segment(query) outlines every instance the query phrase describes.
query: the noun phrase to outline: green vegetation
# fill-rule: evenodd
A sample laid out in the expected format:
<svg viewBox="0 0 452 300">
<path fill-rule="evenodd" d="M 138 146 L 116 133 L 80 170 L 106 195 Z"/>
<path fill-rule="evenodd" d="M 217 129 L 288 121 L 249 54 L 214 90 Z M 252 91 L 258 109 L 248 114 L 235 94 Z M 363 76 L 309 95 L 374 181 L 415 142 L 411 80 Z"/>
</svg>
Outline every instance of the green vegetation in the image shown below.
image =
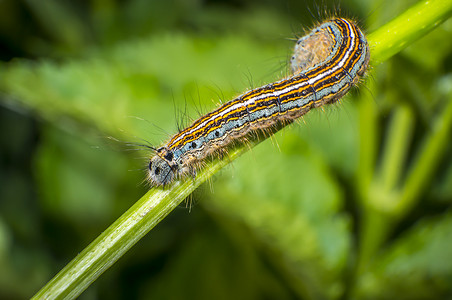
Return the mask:
<svg viewBox="0 0 452 300">
<path fill-rule="evenodd" d="M 452 125 L 452 55 L 451 24 L 452 1 L 402 2 L 368 1 L 342 4 L 369 27 L 373 69 L 364 86 L 335 106 L 308 114 L 299 125 L 292 126 L 259 145 L 225 168 L 229 161 L 215 162 L 197 177 L 166 190 L 152 190 L 134 204 L 147 189 L 140 183 L 145 172 L 129 170 L 144 168 L 150 153 L 131 151 L 124 141 L 142 143 L 141 138 L 158 145 L 176 130 L 174 109 L 183 108 L 178 120 L 212 109 L 218 98 L 226 101 L 249 87 L 272 81 L 286 74 L 285 63 L 294 43 L 287 39 L 302 20 L 313 19 L 303 4 L 287 2 L 288 7 L 251 1 L 237 6 L 227 2 L 203 4 L 175 0 L 165 4 L 137 0 L 122 4 L 112 1 L 95 1 L 85 6 L 49 1 L 44 5 L 3 2 L 3 39 L 10 46 L 1 53 L 5 57 L 24 56 L 0 64 L 1 118 L 2 129 L 0 201 L 0 298 L 28 298 L 68 264 L 37 296 L 94 298 L 239 299 L 340 299 L 442 299 L 452 296 L 452 219 L 450 208 L 452 197 L 452 148 L 449 143 Z M 177 209 L 164 217 L 209 177 L 209 182 L 193 193 L 186 204 L 192 209 Z M 39 24 L 37 32 L 23 33 L 29 24 Z M 134 244 L 165 217 L 162 223 L 133 248 Z M 231 160 L 248 150 L 242 149 L 231 154 Z M 15 34 L 24 34 L 20 40 L 11 38 Z M 130 249 L 123 259 L 116 260 Z M 79 255 L 92 240 L 97 239 Z"/>
</svg>

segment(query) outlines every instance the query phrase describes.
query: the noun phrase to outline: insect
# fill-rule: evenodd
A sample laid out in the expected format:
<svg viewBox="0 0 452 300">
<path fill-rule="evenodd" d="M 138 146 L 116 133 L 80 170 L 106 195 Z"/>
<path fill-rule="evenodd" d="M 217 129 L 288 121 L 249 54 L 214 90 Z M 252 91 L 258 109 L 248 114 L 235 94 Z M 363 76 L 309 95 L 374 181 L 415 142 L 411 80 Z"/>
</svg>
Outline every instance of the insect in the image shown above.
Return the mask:
<svg viewBox="0 0 452 300">
<path fill-rule="evenodd" d="M 175 135 L 165 144 L 155 150 L 155 154 L 150 160 L 148 168 L 148 180 L 152 186 L 165 186 L 177 179 L 189 175 L 195 176 L 208 157 L 221 156 L 233 145 L 247 142 L 252 135 L 270 132 L 274 129 L 286 126 L 312 109 L 327 104 L 334 103 L 346 94 L 352 86 L 356 85 L 367 69 L 370 57 L 368 42 L 363 33 L 353 21 L 343 18 L 335 18 L 322 23 L 297 41 L 291 61 L 293 75 L 282 80 L 248 91 L 201 117 L 185 129 Z"/>
</svg>

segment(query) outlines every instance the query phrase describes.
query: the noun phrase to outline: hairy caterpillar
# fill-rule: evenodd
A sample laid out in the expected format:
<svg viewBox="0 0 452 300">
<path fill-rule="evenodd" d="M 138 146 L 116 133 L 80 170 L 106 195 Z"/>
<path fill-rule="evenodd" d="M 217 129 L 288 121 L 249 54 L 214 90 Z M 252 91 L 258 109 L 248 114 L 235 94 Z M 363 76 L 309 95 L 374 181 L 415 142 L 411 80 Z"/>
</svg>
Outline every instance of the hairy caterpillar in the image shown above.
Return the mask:
<svg viewBox="0 0 452 300">
<path fill-rule="evenodd" d="M 249 91 L 226 103 L 209 113 L 201 117 L 185 129 L 172 137 L 166 144 L 155 150 L 155 154 L 149 161 L 148 179 L 152 186 L 164 186 L 188 174 L 195 175 L 197 170 L 202 166 L 206 158 L 224 153 L 232 144 L 245 142 L 251 134 L 269 130 L 289 124 L 313 108 L 336 102 L 363 76 L 368 66 L 370 56 L 368 43 L 363 33 L 354 22 L 344 18 L 335 18 L 322 23 L 297 41 L 291 61 L 293 76 Z"/>
</svg>

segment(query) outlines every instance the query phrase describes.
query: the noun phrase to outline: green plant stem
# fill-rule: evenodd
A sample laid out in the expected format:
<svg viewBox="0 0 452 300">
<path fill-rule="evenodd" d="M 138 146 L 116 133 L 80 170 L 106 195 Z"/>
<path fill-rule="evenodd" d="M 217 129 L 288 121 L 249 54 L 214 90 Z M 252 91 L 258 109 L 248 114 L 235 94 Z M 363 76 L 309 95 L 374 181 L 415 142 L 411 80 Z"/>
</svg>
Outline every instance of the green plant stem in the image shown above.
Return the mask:
<svg viewBox="0 0 452 300">
<path fill-rule="evenodd" d="M 400 192 L 400 198 L 395 209 L 395 212 L 398 217 L 404 216 L 414 205 L 419 198 L 420 191 L 430 182 L 433 172 L 437 167 L 447 144 L 450 143 L 450 139 L 452 130 L 452 99 L 450 99 L 443 111 L 443 112 L 436 120 L 432 129 L 431 128 L 432 133 L 428 137 L 420 153 L 410 169 L 408 173 L 409 174 Z"/>
<path fill-rule="evenodd" d="M 227 159 L 210 164 L 194 178 L 188 178 L 181 182 L 176 182 L 168 188 L 152 189 L 147 193 L 67 265 L 32 298 L 35 299 L 73 299 L 81 293 L 106 270 L 185 199 L 195 189 L 219 170 L 246 151 L 246 147 L 231 152 Z"/>
<path fill-rule="evenodd" d="M 452 16 L 452 1 L 448 0 L 432 0 L 430 1 L 420 1 L 393 20 L 384 25 L 368 36 L 371 47 L 372 61 L 373 65 L 377 65 L 393 56 L 429 32 L 447 19 Z"/>
<path fill-rule="evenodd" d="M 396 109 L 393 121 L 390 127 L 380 170 L 376 177 L 370 180 L 367 177 L 372 176 L 368 171 L 366 175 L 366 184 L 362 183 L 358 189 L 362 199 L 363 211 L 360 247 L 357 266 L 357 277 L 361 274 L 386 238 L 393 225 L 408 212 L 418 198 L 419 192 L 428 182 L 429 178 L 436 167 L 440 156 L 441 148 L 447 140 L 451 125 L 451 103 L 449 103 L 444 113 L 440 118 L 434 129 L 433 135 L 429 138 L 409 172 L 406 180 L 402 185 L 402 189 L 397 188 L 397 184 L 400 184 L 400 173 L 401 167 L 406 161 L 407 149 L 414 121 L 414 116 L 407 107 L 401 106 Z M 372 61 L 374 65 L 382 62 L 403 49 L 436 26 L 449 18 L 452 14 L 452 0 L 443 1 L 438 0 L 434 1 L 421 1 L 396 18 L 368 36 L 372 51 Z M 365 123 L 376 120 L 366 118 L 377 113 L 367 104 L 359 113 L 367 116 L 360 119 L 360 125 L 370 130 L 377 130 L 378 126 L 370 126 Z M 363 161 L 368 163 L 375 162 L 375 150 L 361 146 L 361 156 L 370 158 Z M 361 140 L 365 140 L 370 136 L 374 138 L 379 134 L 375 132 L 365 132 L 361 130 Z M 385 47 L 379 46 L 386 43 Z"/>
<path fill-rule="evenodd" d="M 430 182 L 431 176 L 438 166 L 446 145 L 449 141 L 452 130 L 452 100 L 451 98 L 442 114 L 437 119 L 432 129 L 432 133 L 427 139 L 417 158 L 408 172 L 408 177 L 400 189 L 395 186 L 395 180 L 400 176 L 394 176 L 390 171 L 382 173 L 382 178 L 375 180 L 368 192 L 367 201 L 364 206 L 360 253 L 357 268 L 357 275 L 362 273 L 390 232 L 395 223 L 407 214 L 419 199 L 420 191 Z M 405 135 L 412 130 L 411 126 L 414 119 L 410 112 L 402 110 L 407 108 L 401 108 L 396 114 L 391 129 L 398 132 L 389 136 L 389 145 L 386 151 L 395 151 L 395 154 L 388 154 L 387 158 L 383 160 L 383 165 L 390 162 L 394 162 L 394 167 L 405 161 L 404 149 L 408 142 Z M 402 148 L 396 150 L 396 146 Z"/>
<path fill-rule="evenodd" d="M 402 165 L 406 160 L 414 124 L 414 116 L 410 108 L 405 105 L 400 105 L 395 111 L 388 131 L 389 133 L 386 142 L 380 169 L 375 178 L 368 187 L 363 196 L 363 221 L 361 235 L 361 244 L 357 267 L 357 274 L 362 273 L 374 254 L 386 237 L 395 220 L 395 207 L 398 202 L 399 195 L 397 192 L 397 185 L 400 181 Z"/>
<path fill-rule="evenodd" d="M 389 172 L 381 174 L 382 178 L 373 181 L 364 200 L 363 207 L 363 221 L 361 233 L 361 243 L 357 271 L 358 275 L 362 273 L 384 241 L 394 224 L 408 213 L 419 199 L 420 191 L 430 182 L 431 176 L 438 166 L 446 145 L 449 141 L 452 131 L 452 98 L 447 104 L 442 114 L 437 119 L 428 138 L 408 172 L 408 176 L 401 188 L 396 187 L 392 179 L 397 178 Z M 399 139 L 393 139 L 410 131 L 413 119 L 408 112 L 401 112 L 395 118 L 393 131 L 400 131 L 390 136 L 389 143 L 394 146 L 387 146 L 388 150 L 395 149 L 396 144 L 403 149 L 407 142 Z M 393 161 L 396 166 L 405 160 L 405 155 L 400 155 L 403 150 L 396 150 L 394 156 L 390 155 L 383 161 L 383 165 Z M 398 160 L 393 159 L 398 156 Z"/>
<path fill-rule="evenodd" d="M 375 81 L 369 79 L 367 86 L 370 92 L 363 95 L 358 103 L 359 111 L 359 136 L 360 134 L 359 145 L 359 161 L 357 173 L 358 175 L 356 179 L 357 183 L 358 200 L 366 199 L 368 191 L 373 179 L 374 169 L 377 152 L 377 137 L 379 136 L 378 115 L 377 105 L 376 105 L 375 100 L 372 95 L 376 89 Z"/>
<path fill-rule="evenodd" d="M 157 224 L 199 186 L 203 182 L 209 178 L 217 171 L 248 150 L 248 148 L 242 148 L 231 152 L 229 159 L 214 162 L 208 166 L 193 179 L 189 178 L 182 182 L 178 182 L 165 189 L 152 189 L 65 267 L 32 298 L 36 299 L 73 299 L 81 293 L 98 277 L 116 261 L 141 238 Z M 379 63 L 389 58 L 434 28 L 448 18 L 452 10 L 452 1 L 434 0 L 419 3 L 397 18 L 370 35 L 369 40 L 371 47 L 372 63 Z"/>
<path fill-rule="evenodd" d="M 394 189 L 399 184 L 401 172 L 408 153 L 415 121 L 414 115 L 410 107 L 402 104 L 396 108 L 388 131 L 388 135 L 384 150 L 380 173 L 375 181 L 379 186 L 379 190 L 388 192 Z"/>
</svg>

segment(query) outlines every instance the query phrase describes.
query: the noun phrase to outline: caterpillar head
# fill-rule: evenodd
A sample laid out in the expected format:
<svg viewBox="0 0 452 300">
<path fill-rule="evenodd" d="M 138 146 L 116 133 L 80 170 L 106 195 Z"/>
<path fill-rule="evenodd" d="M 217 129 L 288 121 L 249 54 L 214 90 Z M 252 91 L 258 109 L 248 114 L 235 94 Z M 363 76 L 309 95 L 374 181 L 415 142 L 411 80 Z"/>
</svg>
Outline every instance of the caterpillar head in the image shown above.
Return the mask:
<svg viewBox="0 0 452 300">
<path fill-rule="evenodd" d="M 173 160 L 174 158 L 172 152 L 164 147 L 160 147 L 162 148 L 157 149 L 157 153 L 150 161 L 148 168 L 148 179 L 153 186 L 162 186 L 166 185 L 170 183 L 174 180 L 177 170 L 177 164 L 175 164 Z"/>
</svg>

